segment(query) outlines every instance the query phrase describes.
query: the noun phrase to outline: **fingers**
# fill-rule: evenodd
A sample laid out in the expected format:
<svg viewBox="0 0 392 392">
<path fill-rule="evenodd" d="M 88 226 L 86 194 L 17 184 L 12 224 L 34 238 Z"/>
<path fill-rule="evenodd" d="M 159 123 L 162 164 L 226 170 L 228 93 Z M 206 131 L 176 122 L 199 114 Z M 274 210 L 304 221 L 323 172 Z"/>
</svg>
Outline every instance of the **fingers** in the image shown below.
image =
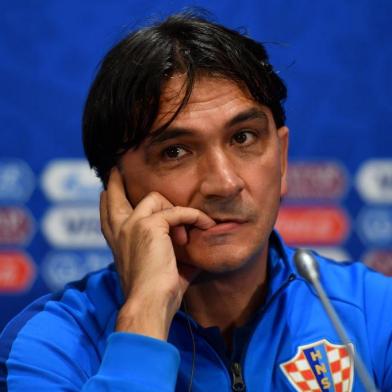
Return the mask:
<svg viewBox="0 0 392 392">
<path fill-rule="evenodd" d="M 133 209 L 127 198 L 122 178 L 120 173 L 117 167 L 114 167 L 111 172 L 108 183 L 106 194 L 107 216 L 109 225 L 112 229 L 116 226 L 120 226 L 132 213 Z"/>
<path fill-rule="evenodd" d="M 113 242 L 112 241 L 112 231 L 109 222 L 108 210 L 107 201 L 107 191 L 102 191 L 100 197 L 100 203 L 99 208 L 100 214 L 101 230 L 104 236 L 110 247 L 112 247 Z"/>
<path fill-rule="evenodd" d="M 153 219 L 156 225 L 160 226 L 168 233 L 170 229 L 185 225 L 191 225 L 203 230 L 207 229 L 215 225 L 215 222 L 207 215 L 201 211 L 194 208 L 175 206 L 168 200 L 158 192 L 151 192 L 139 202 L 134 210 L 127 198 L 126 193 L 121 175 L 118 169 L 114 167 L 111 172 L 108 183 L 107 191 L 102 192 L 101 196 L 100 207 L 101 221 L 102 231 L 109 244 L 113 243 L 113 239 L 117 238 L 121 229 L 124 225 L 128 226 L 145 218 L 149 218 Z M 176 239 L 182 244 L 186 243 L 187 239 L 185 228 L 181 227 L 174 230 Z"/>
<path fill-rule="evenodd" d="M 162 210 L 172 208 L 173 204 L 167 200 L 164 196 L 157 192 L 151 192 L 143 199 L 139 203 L 135 209 L 133 215 L 132 220 L 138 220 L 147 217 L 153 214 Z"/>
<path fill-rule="evenodd" d="M 157 226 L 167 224 L 167 232 L 169 231 L 170 227 L 174 227 L 184 225 L 191 225 L 196 227 L 202 230 L 205 230 L 216 225 L 215 221 L 203 212 L 193 208 L 176 206 L 171 208 L 166 209 L 154 214 L 154 215 L 151 217 L 157 221 L 155 223 Z"/>
<path fill-rule="evenodd" d="M 115 236 L 123 224 L 132 216 L 132 221 L 134 221 L 147 217 L 160 210 L 173 207 L 173 206 L 167 199 L 157 192 L 152 192 L 139 202 L 135 209 L 133 209 L 131 204 L 127 198 L 126 192 L 121 174 L 115 166 L 111 172 L 109 179 L 105 198 L 107 209 L 106 215 L 108 224 Z"/>
</svg>

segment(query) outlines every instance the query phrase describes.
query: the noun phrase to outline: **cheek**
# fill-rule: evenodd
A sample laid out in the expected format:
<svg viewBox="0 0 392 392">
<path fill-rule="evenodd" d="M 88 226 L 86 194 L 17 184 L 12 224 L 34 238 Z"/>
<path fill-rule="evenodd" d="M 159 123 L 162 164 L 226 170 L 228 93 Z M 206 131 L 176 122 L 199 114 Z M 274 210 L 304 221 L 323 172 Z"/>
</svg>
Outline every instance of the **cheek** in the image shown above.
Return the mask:
<svg viewBox="0 0 392 392">
<path fill-rule="evenodd" d="M 276 164 L 276 161 L 267 162 L 265 159 L 259 162 L 254 164 L 251 170 L 246 177 L 246 182 L 248 186 L 249 192 L 254 195 L 258 199 L 264 200 L 267 198 L 279 198 L 280 193 L 281 181 L 281 175 L 280 166 Z"/>
<path fill-rule="evenodd" d="M 166 198 L 174 205 L 183 206 L 189 206 L 195 191 L 195 187 L 193 182 L 191 178 L 174 177 L 171 182 L 164 181 L 160 181 L 156 183 L 155 190 L 162 194 Z"/>
<path fill-rule="evenodd" d="M 161 177 L 155 175 L 148 171 L 143 172 L 145 173 L 137 173 L 137 175 L 130 175 L 126 176 L 126 185 L 128 196 L 132 204 L 135 205 L 140 202 L 143 198 L 151 192 L 154 191 L 159 193 L 167 199 L 174 205 L 178 205 L 185 206 L 189 205 L 195 186 L 193 179 L 195 177 L 189 175 L 184 177 L 177 175 Z"/>
</svg>

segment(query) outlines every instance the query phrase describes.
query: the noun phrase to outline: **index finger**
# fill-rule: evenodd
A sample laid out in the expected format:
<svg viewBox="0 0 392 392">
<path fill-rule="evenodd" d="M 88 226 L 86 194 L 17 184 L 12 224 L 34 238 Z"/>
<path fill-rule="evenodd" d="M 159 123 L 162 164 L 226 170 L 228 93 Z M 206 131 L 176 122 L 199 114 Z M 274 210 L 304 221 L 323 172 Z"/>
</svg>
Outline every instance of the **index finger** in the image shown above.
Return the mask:
<svg viewBox="0 0 392 392">
<path fill-rule="evenodd" d="M 110 174 L 107 187 L 107 198 L 108 216 L 110 224 L 114 224 L 115 225 L 120 224 L 129 217 L 133 213 L 133 209 L 130 203 L 127 198 L 125 189 L 122 177 L 117 167 L 113 167 Z"/>
</svg>

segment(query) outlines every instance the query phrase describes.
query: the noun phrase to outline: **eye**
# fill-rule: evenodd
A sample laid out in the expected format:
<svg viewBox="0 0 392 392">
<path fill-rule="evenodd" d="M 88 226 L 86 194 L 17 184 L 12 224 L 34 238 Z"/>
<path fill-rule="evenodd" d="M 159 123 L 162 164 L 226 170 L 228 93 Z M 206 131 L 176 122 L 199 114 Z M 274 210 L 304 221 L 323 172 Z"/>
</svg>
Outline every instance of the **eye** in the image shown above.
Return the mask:
<svg viewBox="0 0 392 392">
<path fill-rule="evenodd" d="M 172 160 L 178 159 L 187 154 L 187 151 L 181 146 L 177 145 L 173 145 L 166 148 L 162 151 L 162 156 L 165 158 Z"/>
<path fill-rule="evenodd" d="M 250 131 L 241 131 L 235 134 L 234 133 L 233 139 L 234 143 L 240 144 L 243 145 L 247 145 L 255 141 L 256 137 L 255 133 Z"/>
</svg>

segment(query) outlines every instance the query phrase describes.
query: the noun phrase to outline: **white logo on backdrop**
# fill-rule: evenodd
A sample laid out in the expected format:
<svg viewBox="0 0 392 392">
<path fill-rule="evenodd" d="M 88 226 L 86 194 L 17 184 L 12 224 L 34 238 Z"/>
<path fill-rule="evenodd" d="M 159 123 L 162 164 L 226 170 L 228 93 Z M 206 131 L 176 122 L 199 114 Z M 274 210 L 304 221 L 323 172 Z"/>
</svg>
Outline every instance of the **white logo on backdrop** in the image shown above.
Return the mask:
<svg viewBox="0 0 392 392">
<path fill-rule="evenodd" d="M 97 201 L 102 187 L 99 180 L 91 169 L 86 161 L 82 159 L 65 159 L 63 160 L 53 160 L 46 168 L 42 177 L 42 187 L 47 197 L 53 202 L 84 201 Z"/>
<path fill-rule="evenodd" d="M 60 206 L 52 207 L 46 214 L 43 219 L 42 225 L 43 231 L 49 242 L 55 247 L 70 248 L 98 248 L 105 247 L 106 244 L 100 229 L 100 221 L 97 207 L 77 205 L 79 206 Z"/>
<path fill-rule="evenodd" d="M 356 179 L 356 183 L 358 190 L 361 195 L 367 202 L 378 203 L 392 203 L 392 159 L 375 159 L 364 162 L 358 172 Z"/>
</svg>

